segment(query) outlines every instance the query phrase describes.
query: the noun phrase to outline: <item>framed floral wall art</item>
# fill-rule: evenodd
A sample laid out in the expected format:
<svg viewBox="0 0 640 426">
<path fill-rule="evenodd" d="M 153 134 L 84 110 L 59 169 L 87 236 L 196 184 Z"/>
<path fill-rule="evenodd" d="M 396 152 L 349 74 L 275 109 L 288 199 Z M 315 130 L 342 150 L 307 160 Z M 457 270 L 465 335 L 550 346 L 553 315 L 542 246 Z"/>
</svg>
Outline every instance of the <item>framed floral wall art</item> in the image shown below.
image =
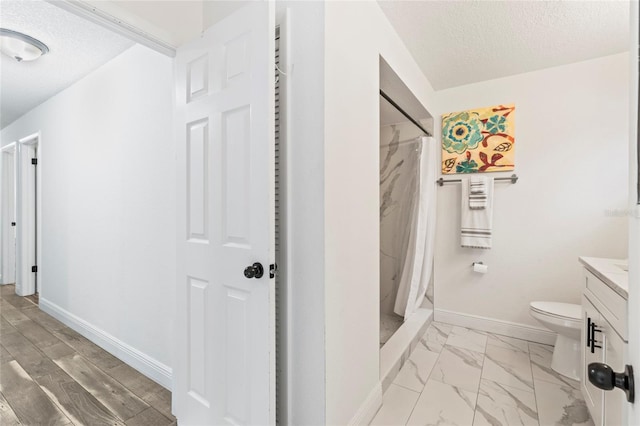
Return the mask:
<svg viewBox="0 0 640 426">
<path fill-rule="evenodd" d="M 496 106 L 446 114 L 442 116 L 442 173 L 446 174 L 509 171 L 514 169 L 514 124 L 515 104 Z"/>
</svg>

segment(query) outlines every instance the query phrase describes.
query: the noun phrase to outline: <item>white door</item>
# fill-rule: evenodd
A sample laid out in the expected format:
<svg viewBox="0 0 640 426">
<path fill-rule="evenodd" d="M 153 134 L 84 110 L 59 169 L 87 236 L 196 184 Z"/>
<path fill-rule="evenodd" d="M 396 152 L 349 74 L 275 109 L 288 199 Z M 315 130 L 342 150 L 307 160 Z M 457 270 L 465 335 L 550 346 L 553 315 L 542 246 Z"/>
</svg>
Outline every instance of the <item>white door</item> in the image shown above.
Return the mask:
<svg viewBox="0 0 640 426">
<path fill-rule="evenodd" d="M 252 2 L 208 29 L 202 37 L 178 49 L 176 59 L 176 81 L 178 189 L 177 348 L 174 370 L 174 410 L 180 425 L 275 424 L 275 349 L 274 280 L 270 278 L 269 267 L 274 257 L 274 70 L 275 26 L 273 2 Z M 245 278 L 245 268 L 259 262 L 265 270 L 260 278 Z"/>
<path fill-rule="evenodd" d="M 16 260 L 16 212 L 15 207 L 16 185 L 16 152 L 15 148 L 16 144 L 12 143 L 2 149 L 2 178 L 0 216 L 1 214 L 1 232 L 2 238 L 1 251 L 2 284 L 14 284 L 16 280 L 15 264 Z"/>
<path fill-rule="evenodd" d="M 20 296 L 30 295 L 36 293 L 37 261 L 37 215 L 36 168 L 38 143 L 39 139 L 38 135 L 34 135 L 19 141 L 18 146 L 17 203 L 16 250 L 16 294 Z"/>
<path fill-rule="evenodd" d="M 640 425 L 640 395 L 638 394 L 640 381 L 640 311 L 638 307 L 640 303 L 640 187 L 636 186 L 640 183 L 638 148 L 640 144 L 640 135 L 638 130 L 639 118 L 639 83 L 640 77 L 638 63 L 639 59 L 638 55 L 640 23 L 640 8 L 637 2 L 630 2 L 631 25 L 630 30 L 631 37 L 630 50 L 631 69 L 630 102 L 630 186 L 630 209 L 631 213 L 629 221 L 629 268 L 628 311 L 628 352 L 627 361 L 634 369 L 636 388 L 635 403 L 627 405 L 627 425 Z M 614 391 L 621 392 L 615 388 Z"/>
</svg>

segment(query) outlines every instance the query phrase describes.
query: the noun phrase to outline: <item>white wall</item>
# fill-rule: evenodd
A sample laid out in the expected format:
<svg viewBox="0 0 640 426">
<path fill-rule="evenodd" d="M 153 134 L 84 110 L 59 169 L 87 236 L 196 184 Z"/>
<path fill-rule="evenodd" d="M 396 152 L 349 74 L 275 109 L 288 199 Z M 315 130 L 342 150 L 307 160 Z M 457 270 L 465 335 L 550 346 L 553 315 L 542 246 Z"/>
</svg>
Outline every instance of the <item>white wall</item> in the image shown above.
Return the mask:
<svg viewBox="0 0 640 426">
<path fill-rule="evenodd" d="M 175 48 L 199 36 L 202 31 L 240 8 L 248 2 L 244 0 L 148 0 L 142 1 L 120 0 L 85 0 L 85 5 L 79 5 L 57 4 L 60 6 L 75 13 L 88 7 L 94 8 L 118 21 L 122 21 L 128 25 L 169 46 Z M 139 42 L 144 43 L 145 39 L 140 38 Z"/>
<path fill-rule="evenodd" d="M 393 29 L 376 2 L 327 2 L 325 6 L 325 74 L 324 195 L 326 355 L 326 424 L 344 425 L 356 417 L 366 420 L 368 410 L 373 406 L 380 391 L 379 376 L 379 219 L 379 56 L 383 57 L 429 111 L 435 112 L 432 88 Z"/>
<path fill-rule="evenodd" d="M 41 130 L 39 171 L 42 178 L 42 258 L 40 263 L 41 305 L 51 304 L 121 341 L 170 373 L 174 303 L 175 259 L 175 162 L 172 135 L 172 59 L 140 46 L 134 46 L 75 84 L 42 104 L 2 130 L 1 139 L 3 145 Z"/>
<path fill-rule="evenodd" d="M 493 246 L 491 250 L 461 248 L 459 244 L 460 202 L 460 184 L 449 184 L 439 189 L 435 274 L 435 319 L 444 310 L 541 327 L 528 313 L 529 301 L 544 300 L 579 303 L 582 286 L 578 256 L 627 258 L 628 138 L 628 54 L 619 54 L 583 62 L 459 87 L 437 92 L 438 108 L 444 113 L 505 103 L 515 103 L 516 171 L 520 178 L 517 184 L 496 183 L 495 196 Z M 482 261 L 489 266 L 489 274 L 481 275 L 470 272 L 473 261 Z M 612 217 L 607 211 L 617 209 Z"/>
<path fill-rule="evenodd" d="M 284 250 L 283 281 L 287 283 L 286 298 L 288 329 L 285 334 L 288 370 L 286 374 L 287 410 L 280 413 L 282 424 L 301 425 L 325 425 L 325 332 L 324 209 L 324 99 L 324 4 L 320 2 L 278 1 L 277 6 L 278 23 L 288 23 L 281 28 L 281 66 L 287 75 L 280 76 L 281 102 L 286 111 L 281 122 L 281 155 L 288 160 L 283 164 L 281 179 L 281 198 L 287 210 L 280 213 L 286 228 L 281 231 L 286 240 L 281 246 Z"/>
</svg>

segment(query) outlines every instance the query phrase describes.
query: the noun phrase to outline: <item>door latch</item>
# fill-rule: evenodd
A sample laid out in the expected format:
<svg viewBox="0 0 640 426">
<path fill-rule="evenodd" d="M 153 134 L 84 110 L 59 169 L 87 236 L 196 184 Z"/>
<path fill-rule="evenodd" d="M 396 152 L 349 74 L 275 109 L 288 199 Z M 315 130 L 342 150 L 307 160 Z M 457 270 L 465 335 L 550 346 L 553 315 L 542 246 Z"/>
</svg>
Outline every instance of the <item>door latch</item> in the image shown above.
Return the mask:
<svg viewBox="0 0 640 426">
<path fill-rule="evenodd" d="M 270 278 L 274 278 L 276 276 L 278 269 L 278 268 L 277 264 L 273 263 L 274 264 L 270 264 L 269 269 L 269 276 Z"/>
</svg>

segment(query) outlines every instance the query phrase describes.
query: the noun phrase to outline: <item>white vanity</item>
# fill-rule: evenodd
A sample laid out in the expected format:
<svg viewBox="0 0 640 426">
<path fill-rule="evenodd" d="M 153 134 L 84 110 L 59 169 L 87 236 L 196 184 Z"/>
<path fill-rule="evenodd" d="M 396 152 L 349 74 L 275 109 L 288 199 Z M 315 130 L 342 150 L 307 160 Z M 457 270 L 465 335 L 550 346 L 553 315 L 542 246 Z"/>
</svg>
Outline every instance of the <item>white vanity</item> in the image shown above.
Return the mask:
<svg viewBox="0 0 640 426">
<path fill-rule="evenodd" d="M 594 422 L 596 426 L 604 425 L 609 426 L 626 424 L 627 399 L 624 392 L 617 389 L 610 391 L 601 390 L 589 382 L 587 367 L 590 363 L 598 362 L 607 364 L 616 372 L 625 371 L 627 338 L 628 282 L 627 264 L 625 260 L 585 257 L 580 257 L 578 261 L 582 262 L 585 284 L 582 301 L 584 326 L 582 332 L 582 361 L 581 390 Z"/>
</svg>

